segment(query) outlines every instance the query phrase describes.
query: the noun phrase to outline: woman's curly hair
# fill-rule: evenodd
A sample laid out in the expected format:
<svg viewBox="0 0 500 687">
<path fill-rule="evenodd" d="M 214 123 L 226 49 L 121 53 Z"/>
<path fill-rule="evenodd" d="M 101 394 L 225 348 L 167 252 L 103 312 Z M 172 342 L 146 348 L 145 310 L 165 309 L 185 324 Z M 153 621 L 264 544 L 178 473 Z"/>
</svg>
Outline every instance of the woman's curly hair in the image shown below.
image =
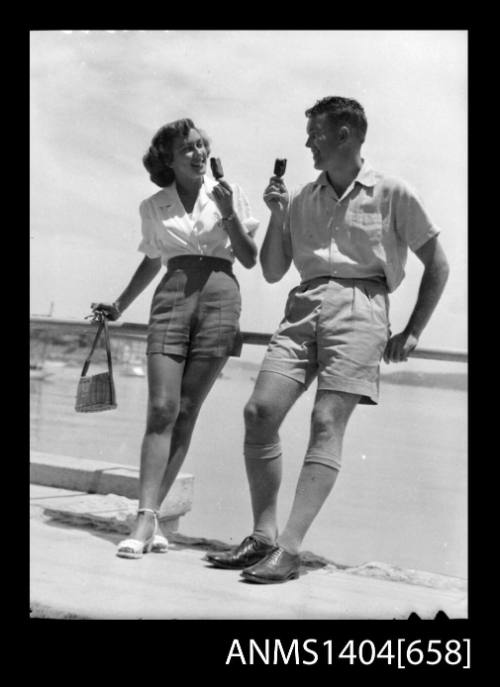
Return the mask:
<svg viewBox="0 0 500 687">
<path fill-rule="evenodd" d="M 169 164 L 172 160 L 173 152 L 173 141 L 179 137 L 186 138 L 192 128 L 199 132 L 207 150 L 207 155 L 210 155 L 210 143 L 206 134 L 196 126 L 190 118 L 183 118 L 167 124 L 161 127 L 153 137 L 149 149 L 143 157 L 143 163 L 150 176 L 151 181 L 162 188 L 171 185 L 175 179 L 175 175 Z"/>
</svg>

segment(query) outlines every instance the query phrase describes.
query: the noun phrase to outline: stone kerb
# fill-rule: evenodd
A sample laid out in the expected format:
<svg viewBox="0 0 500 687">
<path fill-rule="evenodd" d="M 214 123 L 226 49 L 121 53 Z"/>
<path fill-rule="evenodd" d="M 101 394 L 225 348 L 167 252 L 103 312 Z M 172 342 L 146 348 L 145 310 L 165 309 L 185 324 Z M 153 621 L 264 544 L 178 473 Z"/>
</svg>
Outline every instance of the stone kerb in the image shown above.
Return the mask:
<svg viewBox="0 0 500 687">
<path fill-rule="evenodd" d="M 30 483 L 90 494 L 113 494 L 135 500 L 138 498 L 139 476 L 139 469 L 114 463 L 31 451 L 30 456 Z M 160 508 L 160 520 L 172 520 L 187 513 L 192 508 L 194 479 L 193 475 L 186 473 L 180 473 Z"/>
</svg>

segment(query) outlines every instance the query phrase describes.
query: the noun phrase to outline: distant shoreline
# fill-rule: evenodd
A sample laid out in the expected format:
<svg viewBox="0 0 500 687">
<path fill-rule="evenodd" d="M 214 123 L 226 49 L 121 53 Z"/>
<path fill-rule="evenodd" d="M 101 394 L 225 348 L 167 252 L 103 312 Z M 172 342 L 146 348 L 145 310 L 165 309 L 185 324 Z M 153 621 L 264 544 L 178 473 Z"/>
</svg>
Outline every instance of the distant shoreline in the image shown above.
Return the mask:
<svg viewBox="0 0 500 687">
<path fill-rule="evenodd" d="M 449 390 L 468 391 L 468 377 L 466 373 L 462 373 L 450 372 L 452 373 L 438 372 L 434 373 L 430 372 L 417 372 L 401 370 L 394 372 L 381 374 L 381 381 L 385 383 L 400 385 L 420 386 L 428 388 L 451 389 Z"/>
<path fill-rule="evenodd" d="M 381 372 L 381 382 L 387 384 L 414 386 L 461 391 L 468 391 L 468 377 L 467 372 L 436 372 L 401 370 L 387 372 Z M 68 367 L 78 367 L 82 365 L 88 352 L 94 333 L 90 331 L 76 335 L 55 335 L 47 341 L 48 345 L 46 359 L 50 361 L 64 361 Z M 227 364 L 231 367 L 236 367 L 256 374 L 260 366 L 260 362 L 255 362 L 238 358 L 230 358 Z M 37 351 L 44 340 L 41 336 L 31 337 L 32 361 L 37 361 Z M 113 359 L 119 361 L 119 352 L 123 346 L 123 342 L 116 338 L 112 343 Z M 95 352 L 93 360 L 96 364 L 105 363 L 105 351 L 101 345 Z M 223 377 L 229 378 L 228 374 L 224 372 Z M 144 343 L 140 350 L 144 352 Z"/>
<path fill-rule="evenodd" d="M 467 391 L 468 387 L 468 376 L 466 372 L 433 372 L 400 370 L 389 372 L 381 372 L 381 382 L 391 384 L 398 385 L 419 386 L 429 388 L 435 388 L 462 391 Z M 260 363 L 231 358 L 234 365 L 252 372 L 257 372 L 260 366 Z"/>
</svg>

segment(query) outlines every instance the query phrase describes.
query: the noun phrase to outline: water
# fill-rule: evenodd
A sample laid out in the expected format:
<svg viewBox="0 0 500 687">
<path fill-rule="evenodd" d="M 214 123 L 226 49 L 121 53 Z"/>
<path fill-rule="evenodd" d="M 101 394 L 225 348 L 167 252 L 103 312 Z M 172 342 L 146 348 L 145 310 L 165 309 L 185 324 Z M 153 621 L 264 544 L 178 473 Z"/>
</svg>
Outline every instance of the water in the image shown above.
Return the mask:
<svg viewBox="0 0 500 687">
<path fill-rule="evenodd" d="M 343 467 L 333 491 L 305 539 L 303 548 L 341 564 L 356 565 L 371 561 L 467 578 L 467 424 L 465 391 L 386 382 L 382 383 L 379 407 L 359 406 L 352 416 L 345 436 Z M 236 544 L 251 530 L 251 509 L 242 456 L 243 428 L 242 409 L 252 390 L 256 371 L 245 358 L 230 360 L 201 411 L 191 447 L 182 471 L 195 475 L 193 510 L 181 519 L 180 530 L 185 535 L 213 538 Z M 118 410 L 81 415 L 72 410 L 80 368 L 64 367 L 44 381 L 30 381 L 31 421 L 31 446 L 34 450 L 137 466 L 145 419 L 146 379 L 116 375 Z M 296 482 L 308 439 L 308 426 L 314 393 L 313 387 L 293 406 L 282 427 L 281 435 L 284 452 L 284 472 L 279 505 L 280 526 L 284 524 L 293 498 Z M 405 369 L 417 366 L 421 361 L 410 361 Z M 447 364 L 455 371 L 458 365 Z"/>
</svg>

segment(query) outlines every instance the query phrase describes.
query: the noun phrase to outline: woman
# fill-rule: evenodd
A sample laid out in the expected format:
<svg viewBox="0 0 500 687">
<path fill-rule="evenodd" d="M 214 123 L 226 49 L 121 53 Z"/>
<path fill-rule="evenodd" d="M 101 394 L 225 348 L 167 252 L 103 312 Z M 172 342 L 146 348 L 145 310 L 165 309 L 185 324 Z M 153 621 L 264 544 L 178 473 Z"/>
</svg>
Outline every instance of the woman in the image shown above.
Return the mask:
<svg viewBox="0 0 500 687">
<path fill-rule="evenodd" d="M 117 556 L 137 559 L 150 550 L 164 552 L 168 546 L 167 540 L 158 533 L 157 511 L 173 483 L 184 460 L 201 406 L 229 356 L 240 356 L 241 340 L 238 324 L 241 306 L 239 287 L 231 269 L 235 257 L 248 269 L 256 264 L 257 249 L 252 237 L 259 224 L 251 215 L 248 202 L 238 185 L 231 185 L 222 179 L 217 183 L 205 176 L 210 149 L 207 137 L 190 119 L 182 119 L 163 126 L 155 135 L 143 161 L 152 181 L 163 189 L 141 203 L 142 237 L 139 249 L 145 256 L 127 287 L 113 304 L 99 303 L 92 306 L 94 311 L 102 311 L 110 320 L 116 320 L 157 274 L 163 264 L 168 268 L 153 296 L 147 340 L 148 380 L 148 404 L 146 428 L 141 451 L 139 509 L 130 537 L 118 545 Z"/>
</svg>

